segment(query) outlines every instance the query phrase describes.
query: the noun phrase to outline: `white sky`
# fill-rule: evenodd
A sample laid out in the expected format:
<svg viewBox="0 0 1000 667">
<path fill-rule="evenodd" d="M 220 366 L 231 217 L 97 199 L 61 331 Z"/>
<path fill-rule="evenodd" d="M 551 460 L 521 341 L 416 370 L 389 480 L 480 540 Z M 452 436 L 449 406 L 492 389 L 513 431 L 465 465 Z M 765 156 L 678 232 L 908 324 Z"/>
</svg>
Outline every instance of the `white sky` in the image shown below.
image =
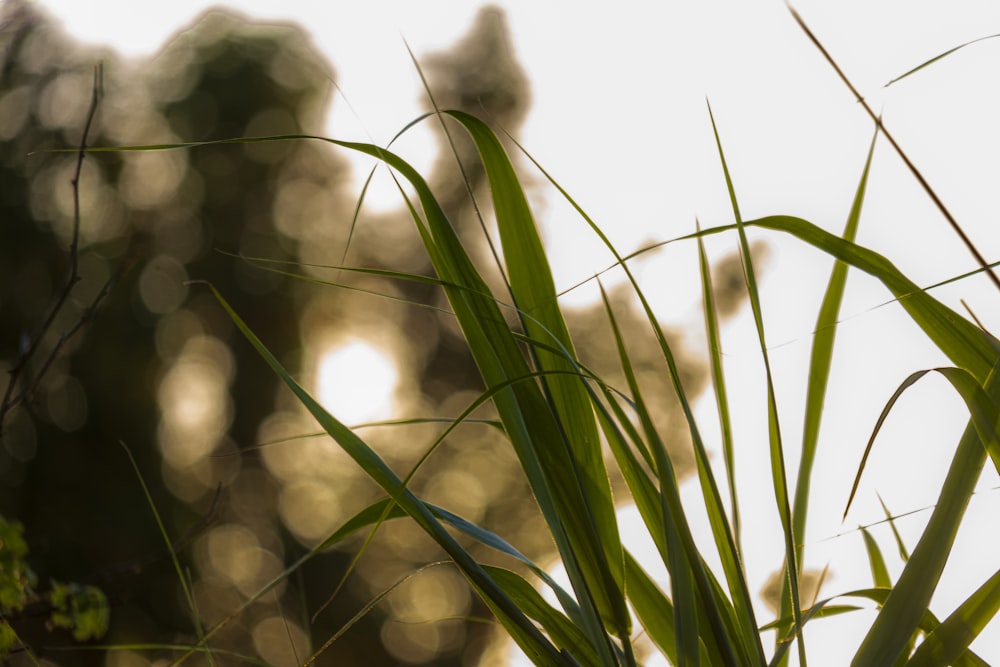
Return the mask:
<svg viewBox="0 0 1000 667">
<path fill-rule="evenodd" d="M 733 220 L 706 112 L 706 96 L 715 113 L 745 220 L 773 213 L 796 214 L 839 234 L 853 197 L 873 127 L 796 25 L 780 0 L 653 3 L 637 0 L 615 2 L 503 0 L 521 59 L 532 83 L 534 105 L 520 140 L 624 250 L 693 231 L 696 214 L 706 228 Z M 981 43 L 884 92 L 882 84 L 930 57 L 961 43 L 1000 31 L 1000 2 L 801 1 L 796 7 L 876 109 L 990 261 L 1000 255 L 994 203 L 1000 168 L 995 156 L 1000 142 L 1000 94 L 995 84 L 1000 40 Z M 940 377 L 927 377 L 903 398 L 881 435 L 847 525 L 838 520 L 859 458 L 879 412 L 896 387 L 913 371 L 948 363 L 895 306 L 869 310 L 890 297 L 875 281 L 856 274 L 849 285 L 817 470 L 807 549 L 808 566 L 833 568 L 825 594 L 869 585 L 860 536 L 820 540 L 881 518 L 876 490 L 898 514 L 932 504 L 965 419 L 960 402 Z M 386 141 L 419 112 L 420 85 L 401 40 L 403 34 L 417 54 L 448 47 L 467 28 L 480 2 L 263 0 L 231 3 L 254 17 L 301 21 L 334 64 L 342 87 L 364 128 L 338 98 L 327 133 L 338 138 Z M 973 261 L 883 141 L 877 150 L 858 241 L 886 254 L 919 285 L 932 283 L 974 268 Z M 773 253 L 762 284 L 768 332 L 772 353 L 786 441 L 792 450 L 799 437 L 810 333 L 831 263 L 815 252 L 773 236 Z M 734 395 L 746 531 L 751 581 L 761 583 L 782 557 L 767 462 L 765 405 L 756 340 L 746 316 L 727 325 L 724 342 Z M 111 44 L 132 55 L 150 54 L 209 3 L 192 0 L 143 3 L 121 0 L 44 0 L 73 34 L 86 41 Z M 994 511 L 1000 496 L 988 493 L 976 497 L 933 608 L 943 616 L 995 571 L 1000 559 Z M 676 246 L 642 265 L 659 307 L 671 321 L 700 323 L 693 246 Z M 587 243 L 581 221 L 551 194 L 542 215 L 560 285 L 568 285 L 609 263 L 596 242 Z M 864 612 L 846 620 L 814 622 L 811 645 L 821 664 L 846 664 L 873 615 Z M 1000 330 L 996 293 L 981 276 L 934 293 L 955 308 L 964 297 L 991 330 Z M 995 623 L 974 646 L 988 662 L 1000 662 L 1000 631 Z M 911 549 L 927 517 L 925 513 L 899 522 Z M 875 530 L 896 575 L 899 569 L 888 530 Z M 431 163 L 426 143 L 412 142 L 408 156 L 418 165 Z M 711 246 L 716 254 L 736 248 L 731 237 Z M 989 470 L 983 486 L 997 486 L 996 473 Z M 711 424 L 712 411 L 703 405 L 699 413 Z"/>
</svg>

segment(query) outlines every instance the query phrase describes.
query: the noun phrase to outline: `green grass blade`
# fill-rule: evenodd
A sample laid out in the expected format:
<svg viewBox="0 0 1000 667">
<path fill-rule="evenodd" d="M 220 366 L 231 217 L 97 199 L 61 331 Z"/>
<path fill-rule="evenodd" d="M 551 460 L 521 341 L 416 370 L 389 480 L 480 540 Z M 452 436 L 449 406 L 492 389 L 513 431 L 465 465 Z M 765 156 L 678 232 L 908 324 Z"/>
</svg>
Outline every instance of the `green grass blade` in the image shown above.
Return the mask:
<svg viewBox="0 0 1000 667">
<path fill-rule="evenodd" d="M 861 532 L 863 537 L 872 575 L 874 587 L 890 589 L 892 584 L 882 552 L 874 538 L 866 528 L 862 527 Z"/>
<path fill-rule="evenodd" d="M 739 517 L 735 481 L 735 470 L 732 434 L 721 354 L 721 340 L 715 308 L 711 277 L 702 239 L 698 237 L 699 260 L 712 374 L 723 439 L 723 453 L 726 463 L 727 479 L 731 501 L 732 520 L 730 530 L 725 530 L 725 515 L 720 495 L 711 474 L 710 464 L 700 448 L 697 456 L 699 476 L 718 551 L 721 556 L 737 614 L 743 623 L 740 632 L 746 650 L 756 653 L 759 660 L 763 661 L 759 638 L 753 631 L 756 623 L 750 595 L 742 565 L 743 557 L 740 542 Z"/>
<path fill-rule="evenodd" d="M 782 609 L 789 598 L 795 624 L 798 629 L 802 627 L 798 579 L 799 571 L 797 554 L 800 537 L 796 535 L 792 519 L 783 446 L 775 393 L 763 323 L 763 318 L 753 264 L 745 229 L 714 117 L 709 104 L 708 109 L 723 171 L 732 206 L 739 238 L 740 251 L 765 372 L 767 388 L 767 402 L 772 482 L 779 515 L 783 530 L 786 552 L 785 567 L 790 594 L 787 598 L 782 596 Z M 797 638 L 800 666 L 805 667 L 807 663 L 803 637 L 800 632 Z"/>
<path fill-rule="evenodd" d="M 646 297 L 640 288 L 634 275 L 622 256 L 599 227 L 566 191 L 524 148 L 508 135 L 508 136 L 570 204 L 615 257 L 617 265 L 622 267 L 638 299 L 663 354 L 671 380 L 691 435 L 696 454 L 707 463 L 708 457 L 686 392 L 680 380 L 680 374 L 672 350 Z M 748 664 L 765 664 L 763 650 L 752 619 L 752 612 L 748 605 L 746 610 L 741 612 L 738 625 L 741 629 L 739 636 Z M 704 599 L 711 600 L 717 593 L 710 584 L 710 577 L 699 579 L 699 593 Z M 730 587 L 738 599 L 748 597 L 749 592 L 734 584 L 738 577 L 729 580 Z M 636 502 L 642 513 L 646 499 Z M 715 616 L 713 620 L 724 625 L 723 616 Z M 688 546 L 692 553 L 698 553 L 692 542 Z M 650 514 L 643 514 L 644 520 L 650 525 Z M 727 571 L 727 578 L 734 573 Z M 727 524 L 724 530 L 730 530 Z M 732 542 L 731 536 L 727 541 Z"/>
<path fill-rule="evenodd" d="M 576 514 L 584 519 L 582 525 L 569 529 L 594 544 L 588 549 L 579 551 L 583 572 L 596 594 L 595 598 L 603 615 L 612 622 L 619 635 L 628 636 L 630 622 L 623 592 L 624 564 L 611 490 L 590 398 L 580 378 L 567 373 L 579 372 L 569 333 L 557 303 L 555 288 L 547 258 L 523 189 L 497 136 L 481 121 L 471 115 L 449 110 L 449 115 L 462 124 L 476 143 L 489 181 L 511 290 L 527 336 L 563 348 L 564 354 L 553 354 L 540 347 L 533 348 L 539 370 L 564 372 L 543 379 L 543 386 L 552 402 L 571 452 L 567 459 L 572 467 L 562 473 L 575 477 L 569 482 L 579 485 L 583 503 Z M 602 547 L 603 554 L 588 554 L 596 547 Z"/>
<path fill-rule="evenodd" d="M 730 516 L 734 547 L 738 559 L 743 561 L 741 543 L 741 524 L 735 478 L 735 464 L 734 443 L 728 398 L 722 361 L 722 349 L 718 318 L 711 275 L 702 237 L 697 238 L 702 287 L 703 305 L 710 360 L 710 366 L 713 390 L 715 394 L 722 438 L 723 457 L 725 464 L 728 490 L 730 498 Z"/>
<path fill-rule="evenodd" d="M 951 665 L 964 653 L 970 644 L 980 633 L 1000 609 L 1000 571 L 998 571 L 934 630 L 926 637 L 907 664 L 908 667 L 931 667 Z"/>
<path fill-rule="evenodd" d="M 664 657 L 673 665 L 679 664 L 678 649 L 675 621 L 675 612 L 673 603 L 659 588 L 642 568 L 631 554 L 626 552 L 626 571 L 631 601 L 640 622 Z M 706 665 L 712 663 L 704 661 Z"/>
<path fill-rule="evenodd" d="M 971 45 L 987 40 L 1000 37 L 1000 34 L 994 34 L 975 39 L 964 43 L 950 49 L 926 61 L 889 81 L 884 87 L 889 87 L 897 82 L 914 74 L 954 53 Z"/>
<path fill-rule="evenodd" d="M 797 536 L 799 545 L 804 545 L 812 476 L 833 355 L 838 319 L 846 284 L 848 265 L 837 259 L 834 265 L 817 319 L 809 366 L 801 454 L 792 510 L 793 524 L 793 534 Z M 872 138 L 860 181 L 848 217 L 842 237 L 849 242 L 855 241 L 878 133 L 877 128 Z M 798 561 L 802 561 L 804 548 L 798 546 Z"/>
<path fill-rule="evenodd" d="M 524 564 L 551 589 L 571 618 L 580 618 L 580 611 L 578 605 L 560 585 L 543 569 L 498 535 L 472 523 L 443 508 L 427 503 L 427 506 L 437 518 L 481 543 Z M 329 548 L 362 529 L 384 522 L 409 516 L 390 498 L 385 498 L 365 507 L 349 519 L 323 542 L 320 549 Z"/>
<path fill-rule="evenodd" d="M 986 452 L 975 425 L 970 423 L 960 440 L 935 507 L 924 531 L 911 557 L 882 609 L 876 618 L 852 663 L 853 667 L 878 667 L 893 663 L 907 645 L 929 603 L 949 555 L 961 520 L 986 460 Z M 1000 397 L 1000 378 L 993 373 L 983 389 L 994 403 Z"/>
<path fill-rule="evenodd" d="M 866 445 L 843 513 L 842 520 L 846 519 L 860 483 L 861 478 L 876 438 L 892 408 L 905 390 L 930 371 L 924 370 L 913 373 L 907 377 L 894 392 L 878 417 L 873 432 Z"/>
<path fill-rule="evenodd" d="M 904 391 L 933 370 L 947 378 L 966 403 L 972 419 L 972 424 L 978 434 L 983 445 L 993 461 L 996 468 L 1000 472 L 1000 440 L 997 433 L 997 426 L 1000 422 L 1000 413 L 997 406 L 983 390 L 969 372 L 957 368 L 938 368 L 914 372 L 904 380 L 894 393 L 880 414 L 873 432 L 867 444 L 852 487 L 844 514 L 846 516 L 858 488 L 865 464 L 869 456 L 875 439 L 889 413 Z"/>
<path fill-rule="evenodd" d="M 652 641 L 671 664 L 678 664 L 677 647 L 674 624 L 674 608 L 671 601 L 659 588 L 630 553 L 626 551 L 626 573 L 630 600 L 635 610 L 636 615 Z M 699 648 L 700 664 L 711 665 L 723 664 L 723 658 L 720 652 L 701 642 Z"/>
<path fill-rule="evenodd" d="M 892 532 L 895 540 L 900 558 L 904 563 L 908 561 L 910 557 L 910 553 L 902 539 L 902 537 L 896 525 L 895 518 L 879 494 L 878 499 L 884 514 Z"/>
<path fill-rule="evenodd" d="M 926 610 L 949 554 L 963 513 L 985 460 L 985 452 L 989 452 L 994 461 L 1000 460 L 1000 440 L 997 433 L 1000 417 L 995 398 L 1000 392 L 995 377 L 991 378 L 986 392 L 969 372 L 955 368 L 940 368 L 935 370 L 948 379 L 966 402 L 970 412 L 971 420 L 954 459 L 938 503 L 913 556 L 908 562 L 899 581 L 869 632 L 855 660 L 856 665 L 878 665 L 897 660 L 904 652 L 920 619 L 920 611 Z M 920 371 L 908 377 L 894 393 L 879 419 L 864 456 L 868 455 L 874 438 L 889 411 L 904 390 L 931 371 Z M 857 474 L 860 478 L 865 459 Z M 857 488 L 857 479 L 851 496 Z"/>
<path fill-rule="evenodd" d="M 802 219 L 790 216 L 768 216 L 745 224 L 788 233 L 834 257 L 877 278 L 890 290 L 914 321 L 955 365 L 969 371 L 981 382 L 985 380 L 998 356 L 994 346 L 995 340 L 962 317 L 936 300 L 907 278 L 885 257 L 873 251 L 842 239 Z"/>
<path fill-rule="evenodd" d="M 650 497 L 644 497 L 637 505 L 651 531 L 659 538 L 658 545 L 670 575 L 675 611 L 674 618 L 679 664 L 695 663 L 699 658 L 698 637 L 721 653 L 722 664 L 752 664 L 755 654 L 764 662 L 753 620 L 748 591 L 722 507 L 722 501 L 711 477 L 703 450 L 699 455 L 699 470 L 705 490 L 706 505 L 723 564 L 737 605 L 736 610 L 731 606 L 712 577 L 695 545 L 680 498 L 677 479 L 663 443 L 655 429 L 625 347 L 623 338 L 606 293 L 601 291 L 618 351 L 621 365 L 633 397 L 633 404 L 653 454 L 652 464 L 659 482 L 658 506 L 654 511 L 650 506 L 655 504 Z M 699 618 L 704 618 L 703 627 L 699 629 Z"/>
<path fill-rule="evenodd" d="M 664 562 L 670 575 L 672 602 L 675 608 L 673 616 L 674 628 L 673 635 L 676 639 L 676 665 L 699 665 L 699 611 L 696 590 L 695 574 L 681 538 L 681 532 L 689 532 L 684 515 L 675 511 L 680 505 L 678 483 L 673 467 L 653 426 L 630 361 L 621 332 L 606 293 L 602 287 L 602 297 L 615 340 L 620 362 L 631 392 L 634 405 L 652 452 L 654 469 L 659 485 L 658 499 L 659 509 L 656 515 L 663 522 L 657 527 L 664 540 Z M 725 642 L 727 638 L 716 631 L 715 643 Z"/>
</svg>

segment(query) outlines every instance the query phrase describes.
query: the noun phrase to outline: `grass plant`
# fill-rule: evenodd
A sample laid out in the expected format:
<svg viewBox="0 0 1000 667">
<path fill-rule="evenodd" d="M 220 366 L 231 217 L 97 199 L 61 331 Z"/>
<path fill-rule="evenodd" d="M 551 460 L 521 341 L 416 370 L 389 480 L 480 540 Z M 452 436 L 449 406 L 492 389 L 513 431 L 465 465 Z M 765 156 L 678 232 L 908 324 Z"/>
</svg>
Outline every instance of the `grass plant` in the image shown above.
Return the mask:
<svg viewBox="0 0 1000 667">
<path fill-rule="evenodd" d="M 710 462 L 709 446 L 680 379 L 673 351 L 626 258 L 556 181 L 550 180 L 615 256 L 659 342 L 664 368 L 682 405 L 694 450 L 703 507 L 710 521 L 710 540 L 696 536 L 671 459 L 650 415 L 660 397 L 645 395 L 637 382 L 612 303 L 605 295 L 606 312 L 626 386 L 613 386 L 579 362 L 527 196 L 497 133 L 480 119 L 460 111 L 438 110 L 413 123 L 447 119 L 474 141 L 491 186 L 492 208 L 502 250 L 503 266 L 483 268 L 472 260 L 422 175 L 387 147 L 302 135 L 241 138 L 216 143 L 318 140 L 377 158 L 416 193 L 405 200 L 437 277 L 377 272 L 396 280 L 432 281 L 443 291 L 482 376 L 485 390 L 474 406 L 451 424 L 458 425 L 482 402 L 491 402 L 550 530 L 570 585 L 563 587 L 499 536 L 417 496 L 364 439 L 330 414 L 271 352 L 216 289 L 210 288 L 237 327 L 315 419 L 385 493 L 384 499 L 363 510 L 245 604 L 259 598 L 313 555 L 362 530 L 371 533 L 388 521 L 413 521 L 440 545 L 524 653 L 537 665 L 605 667 L 639 664 L 634 642 L 640 628 L 672 665 L 785 665 L 793 652 L 804 666 L 810 659 L 802 628 L 859 609 L 852 601 L 872 601 L 879 609 L 851 664 L 859 667 L 894 665 L 984 665 L 968 646 L 1000 608 L 1000 569 L 942 620 L 928 609 L 975 485 L 988 461 L 1000 471 L 1000 342 L 910 280 L 888 258 L 855 242 L 875 144 L 883 128 L 878 123 L 843 233 L 838 236 L 798 217 L 778 215 L 744 221 L 717 128 L 716 145 L 733 212 L 733 223 L 701 229 L 683 238 L 698 245 L 704 310 L 725 474 L 720 478 Z M 896 581 L 890 579 L 881 548 L 866 530 L 862 532 L 872 575 L 871 586 L 802 605 L 800 593 L 805 526 L 841 304 L 849 270 L 863 271 L 881 282 L 924 334 L 954 365 L 933 370 L 947 379 L 969 407 L 969 425 L 956 447 L 939 499 L 921 536 Z M 727 233 L 740 250 L 766 380 L 771 484 L 784 542 L 784 570 L 780 612 L 773 622 L 757 616 L 745 569 L 746 538 L 741 529 L 732 441 L 733 425 L 724 377 L 718 321 L 703 238 Z M 746 237 L 750 228 L 794 238 L 836 260 L 818 311 L 809 367 L 804 436 L 796 470 L 788 469 L 788 440 L 774 392 L 759 285 Z M 605 449 L 620 472 L 670 579 L 662 588 L 626 547 L 617 521 Z M 516 560 L 534 576 L 478 562 L 455 537 L 457 531 Z M 931 370 L 919 370 L 902 382 L 875 425 L 869 448 L 899 395 Z M 206 142 L 106 149 L 111 150 L 195 149 Z M 218 627 L 205 629 L 196 651 L 208 648 Z M 500 271 L 504 290 L 492 291 L 486 276 Z M 556 603 L 537 593 L 536 585 L 551 589 Z"/>
</svg>

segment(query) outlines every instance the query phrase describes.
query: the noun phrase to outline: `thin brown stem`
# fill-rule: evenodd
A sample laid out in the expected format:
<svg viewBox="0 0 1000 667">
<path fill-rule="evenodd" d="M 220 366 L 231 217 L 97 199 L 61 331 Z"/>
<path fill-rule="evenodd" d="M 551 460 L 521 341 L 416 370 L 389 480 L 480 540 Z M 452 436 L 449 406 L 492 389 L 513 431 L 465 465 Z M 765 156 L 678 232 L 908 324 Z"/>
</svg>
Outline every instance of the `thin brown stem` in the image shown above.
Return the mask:
<svg viewBox="0 0 1000 667">
<path fill-rule="evenodd" d="M 8 414 L 17 407 L 28 401 L 44 375 L 70 338 L 79 331 L 92 316 L 98 306 L 108 294 L 122 271 L 117 271 L 105 284 L 90 305 L 75 324 L 62 334 L 32 379 L 26 380 L 29 363 L 37 354 L 47 333 L 52 327 L 58 315 L 66 304 L 73 289 L 80 280 L 79 269 L 79 235 L 81 220 L 79 187 L 83 164 L 88 148 L 88 139 L 99 104 L 103 85 L 103 68 L 100 64 L 95 67 L 92 94 L 78 151 L 75 172 L 71 181 L 73 194 L 73 221 L 72 236 L 69 252 L 70 265 L 66 282 L 37 334 L 27 342 L 16 363 L 9 373 L 10 377 L 0 405 L 0 437 L 3 433 L 3 425 Z M 15 390 L 20 384 L 25 386 L 19 393 Z"/>
<path fill-rule="evenodd" d="M 788 5 L 789 10 L 799 26 L 824 57 L 865 110 L 902 160 L 972 255 L 986 273 L 997 289 L 1000 290 L 1000 280 L 985 258 L 979 251 L 923 175 L 906 154 L 886 127 L 881 118 L 870 106 L 848 78 L 794 8 Z"/>
</svg>

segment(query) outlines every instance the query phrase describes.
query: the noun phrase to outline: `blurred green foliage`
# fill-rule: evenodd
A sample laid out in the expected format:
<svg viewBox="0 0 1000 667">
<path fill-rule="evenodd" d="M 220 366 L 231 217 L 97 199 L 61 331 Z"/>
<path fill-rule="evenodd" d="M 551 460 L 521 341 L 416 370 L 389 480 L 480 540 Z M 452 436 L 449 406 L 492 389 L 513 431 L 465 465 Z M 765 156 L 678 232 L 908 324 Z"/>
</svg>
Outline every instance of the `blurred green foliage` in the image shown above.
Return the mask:
<svg viewBox="0 0 1000 667">
<path fill-rule="evenodd" d="M 53 580 L 50 596 L 53 609 L 51 620 L 54 626 L 71 631 L 75 640 L 84 641 L 101 637 L 107 632 L 109 621 L 109 610 L 106 598 L 98 587 L 70 583 L 66 584 Z"/>
<path fill-rule="evenodd" d="M 28 548 L 23 536 L 23 527 L 18 521 L 10 521 L 0 515 L 0 659 L 5 660 L 15 651 L 30 650 L 30 646 L 24 646 L 11 624 L 17 622 L 28 605 L 42 610 L 35 614 L 44 618 L 54 627 L 69 631 L 77 642 L 102 638 L 108 630 L 110 613 L 107 597 L 96 586 L 50 581 L 50 590 L 43 592 L 38 591 L 38 578 L 27 563 Z"/>
</svg>

